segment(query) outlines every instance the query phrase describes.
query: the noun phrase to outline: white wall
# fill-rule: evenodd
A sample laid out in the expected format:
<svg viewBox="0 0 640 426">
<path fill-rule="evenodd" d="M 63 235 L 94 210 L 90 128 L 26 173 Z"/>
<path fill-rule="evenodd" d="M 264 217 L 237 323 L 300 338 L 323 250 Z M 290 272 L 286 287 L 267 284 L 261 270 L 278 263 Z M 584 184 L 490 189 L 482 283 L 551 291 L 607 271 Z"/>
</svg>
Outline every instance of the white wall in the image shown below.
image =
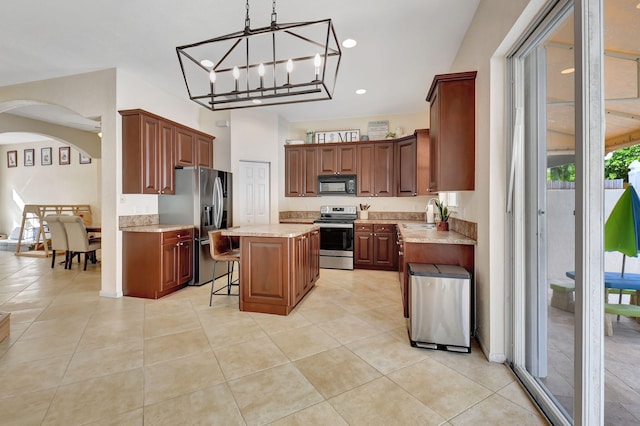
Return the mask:
<svg viewBox="0 0 640 426">
<path fill-rule="evenodd" d="M 284 160 L 284 153 L 282 145 L 279 141 L 281 128 L 281 121 L 276 114 L 267 110 L 254 109 L 234 110 L 230 113 L 231 128 L 231 171 L 235 174 L 239 173 L 239 161 L 265 162 L 270 164 L 270 223 L 278 223 L 278 196 L 283 190 L 284 177 L 280 178 L 280 173 L 281 164 Z M 234 218 L 240 217 L 238 196 L 234 194 L 233 213 Z M 238 195 L 239 187 L 239 179 L 233 179 L 233 193 Z"/>
<path fill-rule="evenodd" d="M 101 222 L 101 209 L 100 205 L 101 183 L 100 179 L 101 169 L 101 159 L 92 159 L 91 164 L 79 164 L 78 153 L 77 149 L 71 148 L 71 165 L 59 165 L 59 147 L 70 146 L 56 141 L 51 140 L 47 142 L 28 142 L 11 145 L 0 145 L 0 158 L 7 159 L 7 151 L 16 150 L 18 155 L 18 167 L 8 168 L 5 160 L 0 167 L 0 205 L 2 206 L 0 226 L 0 233 L 9 234 L 13 228 L 21 225 L 23 208 L 24 204 L 87 204 L 91 205 L 93 225 L 99 226 Z M 52 147 L 52 164 L 44 167 L 41 163 L 41 148 Z M 31 167 L 24 167 L 24 149 L 34 149 L 34 156 L 35 164 Z"/>
<path fill-rule="evenodd" d="M 459 193 L 460 212 L 463 218 L 478 223 L 478 243 L 476 247 L 476 292 L 478 337 L 483 350 L 490 360 L 502 363 L 506 358 L 506 313 L 507 299 L 505 295 L 505 264 L 509 257 L 505 251 L 506 161 L 506 144 L 509 136 L 505 133 L 505 89 L 507 85 L 505 77 L 506 54 L 545 2 L 541 0 L 514 0 L 510 1 L 496 0 L 484 0 L 480 3 L 450 71 L 455 72 L 474 70 L 478 71 L 476 82 L 476 191 Z"/>
</svg>

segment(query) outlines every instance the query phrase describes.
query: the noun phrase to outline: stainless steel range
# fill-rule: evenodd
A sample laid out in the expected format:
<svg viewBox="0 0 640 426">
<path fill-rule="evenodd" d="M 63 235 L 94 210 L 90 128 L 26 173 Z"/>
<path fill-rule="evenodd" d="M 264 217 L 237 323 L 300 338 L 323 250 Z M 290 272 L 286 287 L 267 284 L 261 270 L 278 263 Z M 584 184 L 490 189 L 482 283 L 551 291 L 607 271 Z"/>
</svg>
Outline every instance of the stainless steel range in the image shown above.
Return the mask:
<svg viewBox="0 0 640 426">
<path fill-rule="evenodd" d="M 313 222 L 320 226 L 320 267 L 334 269 L 354 269 L 353 257 L 354 255 L 354 222 L 357 216 L 356 206 L 322 206 L 320 211 L 321 215 L 320 219 Z"/>
</svg>

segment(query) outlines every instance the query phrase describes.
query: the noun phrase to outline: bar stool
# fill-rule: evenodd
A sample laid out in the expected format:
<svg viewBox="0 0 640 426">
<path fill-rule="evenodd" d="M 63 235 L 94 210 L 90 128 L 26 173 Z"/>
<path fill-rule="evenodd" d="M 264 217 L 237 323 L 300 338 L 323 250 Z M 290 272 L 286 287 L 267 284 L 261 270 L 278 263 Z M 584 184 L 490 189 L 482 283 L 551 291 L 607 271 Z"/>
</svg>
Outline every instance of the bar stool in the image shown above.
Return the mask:
<svg viewBox="0 0 640 426">
<path fill-rule="evenodd" d="M 234 263 L 238 262 L 238 272 L 240 269 L 240 252 L 239 248 L 233 249 L 232 247 L 230 238 L 222 235 L 222 230 L 208 231 L 209 239 L 210 254 L 214 262 L 212 285 L 210 299 L 210 307 L 212 304 L 213 295 L 219 295 L 221 291 L 227 289 L 227 295 L 238 296 L 239 294 L 239 287 L 238 289 L 238 293 L 231 293 L 232 286 L 239 286 L 239 278 L 233 282 Z M 215 281 L 216 267 L 218 262 L 227 262 L 227 267 L 229 267 L 229 262 L 231 267 L 229 272 L 227 272 L 227 285 L 215 290 Z"/>
</svg>

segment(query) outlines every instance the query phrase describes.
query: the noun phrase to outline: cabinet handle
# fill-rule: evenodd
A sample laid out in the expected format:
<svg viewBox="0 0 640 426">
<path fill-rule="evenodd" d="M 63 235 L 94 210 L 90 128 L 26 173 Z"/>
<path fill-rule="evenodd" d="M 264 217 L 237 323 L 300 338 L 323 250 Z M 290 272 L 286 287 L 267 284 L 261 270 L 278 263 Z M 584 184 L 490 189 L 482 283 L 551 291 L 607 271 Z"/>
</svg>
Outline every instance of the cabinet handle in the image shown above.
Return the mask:
<svg viewBox="0 0 640 426">
<path fill-rule="evenodd" d="M 399 251 L 398 254 L 399 256 L 403 256 L 403 252 L 401 251 Z"/>
</svg>

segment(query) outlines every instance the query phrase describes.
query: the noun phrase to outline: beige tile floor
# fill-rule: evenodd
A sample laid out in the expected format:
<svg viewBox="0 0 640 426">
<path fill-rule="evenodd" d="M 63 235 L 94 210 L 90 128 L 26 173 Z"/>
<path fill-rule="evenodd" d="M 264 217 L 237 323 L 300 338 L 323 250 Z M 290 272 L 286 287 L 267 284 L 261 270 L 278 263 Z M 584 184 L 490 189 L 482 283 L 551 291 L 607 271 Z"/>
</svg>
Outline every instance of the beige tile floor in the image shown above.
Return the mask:
<svg viewBox="0 0 640 426">
<path fill-rule="evenodd" d="M 396 272 L 322 270 L 317 286 L 288 317 L 238 312 L 237 297 L 216 296 L 213 308 L 208 305 L 210 286 L 187 288 L 157 301 L 128 298 L 112 299 L 99 297 L 100 265 L 91 265 L 88 271 L 51 269 L 49 260 L 16 256 L 0 251 L 0 311 L 11 311 L 11 336 L 0 344 L 0 423 L 12 425 L 62 425 L 85 424 L 107 425 L 204 424 L 236 425 L 394 425 L 546 424 L 506 366 L 487 362 L 475 343 L 471 354 L 458 354 L 412 348 L 408 343 Z"/>
</svg>

